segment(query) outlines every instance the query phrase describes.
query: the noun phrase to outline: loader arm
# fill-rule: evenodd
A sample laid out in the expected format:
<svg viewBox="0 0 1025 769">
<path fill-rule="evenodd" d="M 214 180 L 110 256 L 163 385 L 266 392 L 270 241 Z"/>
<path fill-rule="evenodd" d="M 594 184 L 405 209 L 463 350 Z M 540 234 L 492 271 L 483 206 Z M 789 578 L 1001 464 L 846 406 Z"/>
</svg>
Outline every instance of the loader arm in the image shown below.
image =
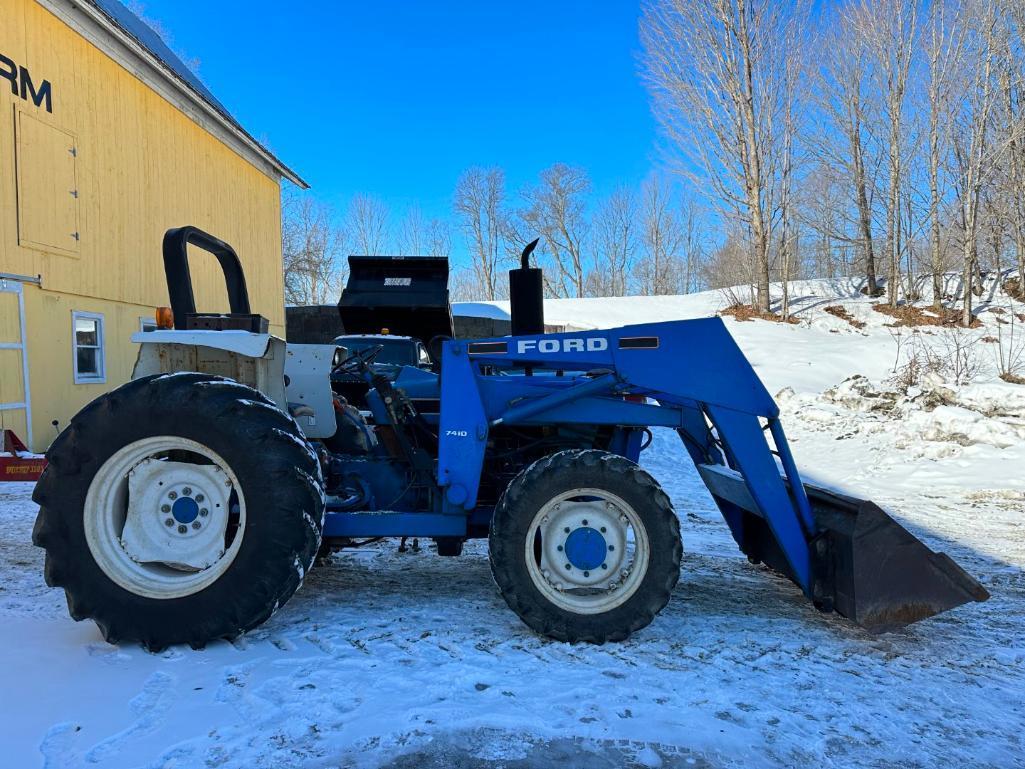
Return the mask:
<svg viewBox="0 0 1025 769">
<path fill-rule="evenodd" d="M 610 330 L 512 337 L 471 342 L 449 341 L 443 347 L 438 473 L 447 511 L 474 510 L 490 429 L 496 425 L 567 424 L 605 424 L 626 431 L 658 425 L 676 429 L 742 551 L 788 576 L 822 609 L 833 608 L 875 631 L 903 625 L 971 600 L 984 600 L 985 590 L 945 556 L 937 556 L 876 506 L 856 499 L 856 505 L 831 504 L 828 494 L 817 489 L 814 507 L 791 454 L 775 403 L 719 318 L 630 326 Z M 900 562 L 895 566 L 885 544 L 901 540 Z M 854 519 L 860 515 L 874 518 L 870 536 Z M 867 579 L 884 565 L 890 570 L 886 580 Z M 898 583 L 904 572 L 914 575 L 910 585 Z"/>
</svg>

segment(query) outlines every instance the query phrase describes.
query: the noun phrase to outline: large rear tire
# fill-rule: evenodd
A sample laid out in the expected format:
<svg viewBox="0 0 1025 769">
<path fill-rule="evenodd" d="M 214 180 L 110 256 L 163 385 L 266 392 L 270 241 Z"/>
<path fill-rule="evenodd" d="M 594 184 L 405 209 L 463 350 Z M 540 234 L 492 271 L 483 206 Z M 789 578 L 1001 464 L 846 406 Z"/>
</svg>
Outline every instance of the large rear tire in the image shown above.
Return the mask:
<svg viewBox="0 0 1025 769">
<path fill-rule="evenodd" d="M 527 467 L 509 484 L 495 511 L 489 536 L 490 562 L 494 578 L 507 603 L 527 625 L 537 632 L 561 641 L 601 643 L 626 639 L 633 632 L 649 624 L 668 602 L 679 575 L 682 551 L 678 520 L 667 496 L 651 476 L 634 463 L 618 455 L 596 450 L 567 450 L 548 456 Z"/>
<path fill-rule="evenodd" d="M 138 641 L 152 651 L 183 642 L 197 649 L 214 639 L 233 638 L 263 622 L 298 590 L 318 551 L 325 512 L 320 463 L 295 422 L 258 391 L 227 379 L 201 374 L 173 374 L 137 379 L 95 400 L 76 415 L 47 452 L 48 465 L 32 496 L 40 506 L 32 541 L 46 550 L 45 577 L 48 585 L 64 588 L 70 613 L 75 620 L 93 619 L 109 642 Z"/>
</svg>

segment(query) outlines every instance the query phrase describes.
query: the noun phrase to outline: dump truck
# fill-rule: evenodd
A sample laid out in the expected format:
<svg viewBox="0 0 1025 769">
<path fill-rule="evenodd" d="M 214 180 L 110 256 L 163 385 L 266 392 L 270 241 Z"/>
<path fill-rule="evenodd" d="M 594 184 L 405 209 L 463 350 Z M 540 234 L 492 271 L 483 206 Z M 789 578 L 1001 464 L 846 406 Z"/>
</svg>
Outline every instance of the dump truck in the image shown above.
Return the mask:
<svg viewBox="0 0 1025 769">
<path fill-rule="evenodd" d="M 399 257 L 350 255 L 348 279 L 338 304 L 338 311 L 345 334 L 334 338 L 340 354 L 359 355 L 375 372 L 394 379 L 405 365 L 430 370 L 435 369 L 441 341 L 454 338 L 454 326 L 448 290 L 448 259 L 441 257 Z M 370 387 L 365 376 L 338 365 L 332 373 L 332 387 L 341 400 L 339 408 L 348 403 L 362 412 L 365 417 L 373 418 L 365 399 Z M 433 357 L 427 349 L 430 345 L 436 350 Z M 391 325 L 380 325 L 381 319 L 387 319 Z"/>
<path fill-rule="evenodd" d="M 299 589 L 323 547 L 355 547 L 382 536 L 433 539 L 441 556 L 458 556 L 466 539 L 487 538 L 492 578 L 509 607 L 534 631 L 562 642 L 617 642 L 649 624 L 669 601 L 681 573 L 681 522 L 668 495 L 639 463 L 654 426 L 675 431 L 680 440 L 680 461 L 694 464 L 742 553 L 788 577 L 819 610 L 836 613 L 873 632 L 888 631 L 987 596 L 985 589 L 947 556 L 934 552 L 875 504 L 804 484 L 787 442 L 777 407 L 720 318 L 654 323 L 575 333 L 543 334 L 542 274 L 525 253 L 520 267 L 510 272 L 513 335 L 480 340 L 441 340 L 438 372 L 407 366 L 392 378 L 373 371 L 371 347 L 334 362 L 334 345 L 289 345 L 267 333 L 267 322 L 250 309 L 241 263 L 231 246 L 191 226 L 168 231 L 162 247 L 173 322 L 160 310 L 161 330 L 136 335 L 140 350 L 132 381 L 94 400 L 73 418 L 47 451 L 48 464 L 33 493 L 40 507 L 32 540 L 46 551 L 45 581 L 64 590 L 72 619 L 93 619 L 109 642 L 137 641 L 151 650 L 234 637 L 263 623 Z M 231 313 L 196 312 L 186 254 L 189 244 L 212 253 L 223 267 Z M 373 424 L 357 413 L 337 418 L 329 379 L 338 368 L 364 378 Z M 368 309 L 368 325 L 401 329 L 403 324 Z M 427 400 L 439 404 L 432 414 L 416 407 Z M 415 316 L 415 291 L 405 314 Z"/>
</svg>

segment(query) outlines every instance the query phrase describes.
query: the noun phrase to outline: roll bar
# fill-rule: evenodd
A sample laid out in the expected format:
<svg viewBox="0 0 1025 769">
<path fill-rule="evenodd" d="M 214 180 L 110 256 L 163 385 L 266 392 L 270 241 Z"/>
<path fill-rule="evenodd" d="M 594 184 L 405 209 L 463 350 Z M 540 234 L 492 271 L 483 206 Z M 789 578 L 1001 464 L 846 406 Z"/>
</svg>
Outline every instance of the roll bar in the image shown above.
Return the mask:
<svg viewBox="0 0 1025 769">
<path fill-rule="evenodd" d="M 197 314 L 187 254 L 188 245 L 193 245 L 212 254 L 217 258 L 224 276 L 231 314 L 251 314 L 248 292 L 241 262 L 235 250 L 225 242 L 193 226 L 184 226 L 168 230 L 163 239 L 163 259 L 168 292 L 176 329 L 185 329 L 188 316 Z"/>
</svg>

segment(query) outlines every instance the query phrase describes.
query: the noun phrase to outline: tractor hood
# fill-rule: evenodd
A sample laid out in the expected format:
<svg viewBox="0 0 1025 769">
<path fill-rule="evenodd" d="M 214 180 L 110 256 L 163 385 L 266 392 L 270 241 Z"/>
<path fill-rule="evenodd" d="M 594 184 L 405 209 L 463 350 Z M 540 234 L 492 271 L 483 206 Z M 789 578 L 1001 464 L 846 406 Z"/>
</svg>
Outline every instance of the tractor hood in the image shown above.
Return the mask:
<svg viewBox="0 0 1025 769">
<path fill-rule="evenodd" d="M 344 331 L 348 334 L 378 334 L 387 328 L 389 334 L 414 337 L 427 344 L 437 336 L 455 336 L 448 291 L 448 259 L 444 257 L 398 257 L 349 255 L 349 276 L 338 305 Z"/>
</svg>

